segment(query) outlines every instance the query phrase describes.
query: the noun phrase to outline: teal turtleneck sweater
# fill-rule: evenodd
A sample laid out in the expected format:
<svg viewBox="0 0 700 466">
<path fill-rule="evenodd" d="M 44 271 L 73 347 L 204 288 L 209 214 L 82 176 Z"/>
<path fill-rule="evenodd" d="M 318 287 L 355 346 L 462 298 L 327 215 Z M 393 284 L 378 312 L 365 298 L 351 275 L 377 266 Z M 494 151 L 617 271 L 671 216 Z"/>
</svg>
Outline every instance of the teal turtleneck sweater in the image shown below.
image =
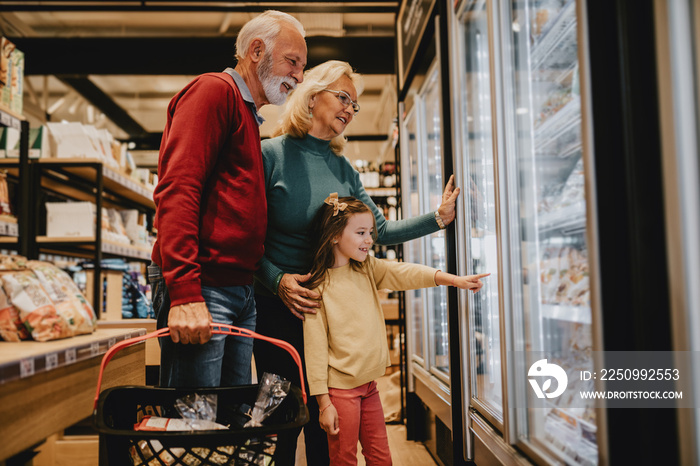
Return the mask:
<svg viewBox="0 0 700 466">
<path fill-rule="evenodd" d="M 377 225 L 378 243 L 386 245 L 400 243 L 439 231 L 434 213 L 399 221 L 388 221 L 363 188 L 358 173 L 344 156 L 338 156 L 330 150 L 330 142 L 307 135 L 303 140 L 285 136 L 262 141 L 262 148 L 268 212 L 268 226 L 265 244 L 265 253 L 256 277 L 270 291 L 276 293 L 277 279 L 280 273 L 306 274 L 310 270 L 311 248 L 308 232 L 311 222 L 326 197 L 333 192 L 338 192 L 339 197 L 352 196 L 364 202 L 373 211 Z M 258 292 L 264 291 L 257 287 Z"/>
</svg>

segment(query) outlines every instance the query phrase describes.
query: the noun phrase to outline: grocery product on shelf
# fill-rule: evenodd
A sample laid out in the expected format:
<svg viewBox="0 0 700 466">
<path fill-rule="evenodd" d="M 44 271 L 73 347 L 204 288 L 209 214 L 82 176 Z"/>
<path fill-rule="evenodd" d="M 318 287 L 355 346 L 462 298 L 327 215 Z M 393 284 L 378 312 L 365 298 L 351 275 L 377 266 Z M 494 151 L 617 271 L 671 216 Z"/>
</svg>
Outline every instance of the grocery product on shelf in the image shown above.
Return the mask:
<svg viewBox="0 0 700 466">
<path fill-rule="evenodd" d="M 37 341 L 47 341 L 93 332 L 96 325 L 96 316 L 92 308 L 67 273 L 48 263 L 39 261 L 27 261 L 24 257 L 0 255 L 0 335 L 4 341 L 18 341 L 30 337 Z"/>
</svg>

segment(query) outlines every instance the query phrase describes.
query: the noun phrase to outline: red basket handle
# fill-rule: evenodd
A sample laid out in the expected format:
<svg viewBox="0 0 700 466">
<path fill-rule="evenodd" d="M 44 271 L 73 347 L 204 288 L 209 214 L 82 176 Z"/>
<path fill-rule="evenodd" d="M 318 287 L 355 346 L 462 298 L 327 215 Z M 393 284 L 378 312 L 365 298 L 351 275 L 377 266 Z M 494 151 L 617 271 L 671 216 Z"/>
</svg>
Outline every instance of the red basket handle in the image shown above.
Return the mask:
<svg viewBox="0 0 700 466">
<path fill-rule="evenodd" d="M 211 323 L 212 334 L 220 334 L 247 337 L 266 341 L 279 347 L 287 351 L 293 358 L 299 369 L 302 396 L 305 404 L 307 401 L 301 359 L 296 349 L 289 343 L 285 341 L 265 336 L 247 329 L 236 327 L 231 325 L 216 323 Z M 98 378 L 96 393 L 94 401 L 94 410 L 96 410 L 101 389 L 102 380 L 105 368 L 116 353 L 120 350 L 139 342 L 152 338 L 170 336 L 170 330 L 167 326 L 156 331 L 140 336 L 124 340 L 114 345 L 107 351 L 103 357 Z"/>
</svg>

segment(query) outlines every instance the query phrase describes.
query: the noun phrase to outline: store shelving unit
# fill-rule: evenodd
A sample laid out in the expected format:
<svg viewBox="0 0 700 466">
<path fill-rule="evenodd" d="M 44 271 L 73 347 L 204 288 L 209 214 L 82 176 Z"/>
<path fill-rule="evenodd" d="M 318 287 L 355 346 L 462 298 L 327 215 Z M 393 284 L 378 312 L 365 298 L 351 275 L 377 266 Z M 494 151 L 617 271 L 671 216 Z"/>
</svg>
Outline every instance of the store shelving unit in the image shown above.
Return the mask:
<svg viewBox="0 0 700 466">
<path fill-rule="evenodd" d="M 51 237 L 41 234 L 46 214 L 42 196 L 34 196 L 31 208 L 33 215 L 34 233 L 30 238 L 30 257 L 37 257 L 40 253 L 69 255 L 93 260 L 94 264 L 92 301 L 98 315 L 101 291 L 102 258 L 112 257 L 149 262 L 151 249 L 111 242 L 103 239 L 101 225 L 102 209 L 106 207 L 125 207 L 138 210 L 147 214 L 148 222 L 151 227 L 155 208 L 152 190 L 105 166 L 102 160 L 94 159 L 66 158 L 65 159 L 40 159 L 31 164 L 31 184 L 36 191 L 40 190 L 51 196 L 66 200 L 89 201 L 95 203 L 95 224 L 94 235 L 87 237 Z"/>
<path fill-rule="evenodd" d="M 8 182 L 14 182 L 18 184 L 17 194 L 18 198 L 14 206 L 17 217 L 17 222 L 0 218 L 0 243 L 2 249 L 12 249 L 23 255 L 27 256 L 29 244 L 29 232 L 31 228 L 29 217 L 29 143 L 29 125 L 22 115 L 17 114 L 4 107 L 0 106 L 0 125 L 20 131 L 19 152 L 19 158 L 11 159 L 0 159 L 0 170 L 5 170 L 8 174 Z"/>
</svg>

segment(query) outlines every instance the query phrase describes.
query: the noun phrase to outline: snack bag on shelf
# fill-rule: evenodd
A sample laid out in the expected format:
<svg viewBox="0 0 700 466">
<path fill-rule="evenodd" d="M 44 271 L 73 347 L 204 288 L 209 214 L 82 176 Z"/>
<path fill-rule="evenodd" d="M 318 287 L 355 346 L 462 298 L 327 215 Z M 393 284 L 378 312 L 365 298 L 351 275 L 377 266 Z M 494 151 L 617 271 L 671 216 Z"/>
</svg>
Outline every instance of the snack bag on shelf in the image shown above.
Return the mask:
<svg viewBox="0 0 700 466">
<path fill-rule="evenodd" d="M 18 311 L 10 302 L 2 287 L 0 287 L 0 338 L 5 341 L 14 342 L 30 339 L 30 336 L 23 324 Z"/>
<path fill-rule="evenodd" d="M 58 313 L 66 319 L 74 335 L 92 333 L 96 325 L 96 316 L 92 308 L 80 291 L 75 283 L 67 273 L 50 263 L 38 261 L 30 261 L 26 264 L 36 275 L 38 280 L 53 302 Z"/>
<path fill-rule="evenodd" d="M 26 269 L 26 264 L 27 260 L 25 257 L 17 255 L 7 256 L 9 255 L 0 255 L 0 271 L 14 270 L 14 271 Z"/>
<path fill-rule="evenodd" d="M 11 302 L 18 310 L 22 321 L 34 340 L 39 341 L 46 341 L 69 337 L 73 335 L 67 320 L 60 314 L 34 274 L 29 271 L 8 272 L 1 276 L 4 289 Z"/>
<path fill-rule="evenodd" d="M 0 171 L 0 214 L 5 215 L 12 216 L 11 208 L 10 203 L 10 199 L 7 182 L 7 174 Z"/>
</svg>

